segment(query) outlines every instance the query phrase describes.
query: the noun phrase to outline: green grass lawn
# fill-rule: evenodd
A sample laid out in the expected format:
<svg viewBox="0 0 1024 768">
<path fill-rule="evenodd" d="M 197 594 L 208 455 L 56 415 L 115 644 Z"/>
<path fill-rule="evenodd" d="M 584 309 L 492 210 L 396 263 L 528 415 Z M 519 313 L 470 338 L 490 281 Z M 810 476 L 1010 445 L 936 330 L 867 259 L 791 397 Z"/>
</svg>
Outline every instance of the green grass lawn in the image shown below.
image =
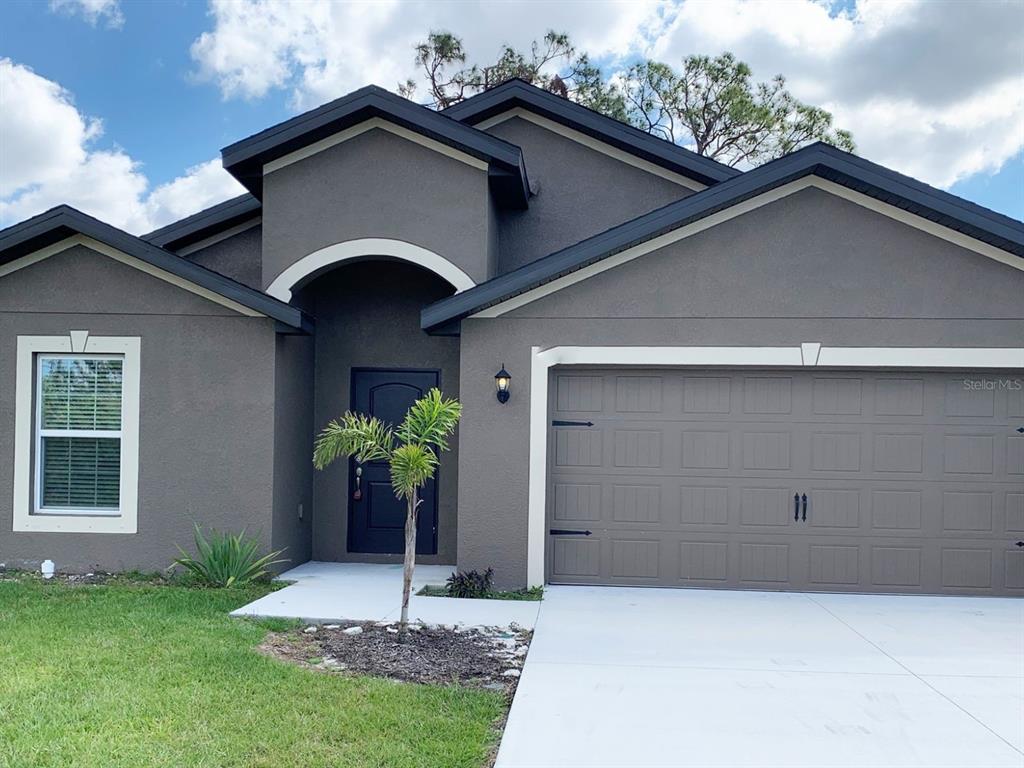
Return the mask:
<svg viewBox="0 0 1024 768">
<path fill-rule="evenodd" d="M 3 768 L 208 766 L 217 768 L 239 766 L 380 768 L 482 766 L 497 739 L 495 724 L 505 711 L 503 696 L 496 692 L 404 684 L 369 678 L 351 678 L 303 669 L 262 655 L 255 650 L 268 629 L 255 622 L 229 619 L 227 612 L 265 593 L 268 588 L 209 590 L 170 586 L 75 586 L 25 579 L 0 581 L 0 764 Z"/>
</svg>

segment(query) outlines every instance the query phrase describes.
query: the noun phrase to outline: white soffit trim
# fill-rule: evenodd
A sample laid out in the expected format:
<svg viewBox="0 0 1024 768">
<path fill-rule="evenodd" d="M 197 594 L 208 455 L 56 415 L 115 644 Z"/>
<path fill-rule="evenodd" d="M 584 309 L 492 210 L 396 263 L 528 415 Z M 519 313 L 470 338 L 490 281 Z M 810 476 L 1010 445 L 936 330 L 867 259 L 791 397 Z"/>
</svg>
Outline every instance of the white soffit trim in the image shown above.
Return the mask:
<svg viewBox="0 0 1024 768">
<path fill-rule="evenodd" d="M 531 348 L 530 432 L 527 552 L 527 579 L 529 587 L 545 584 L 546 513 L 549 384 L 549 369 L 555 365 L 676 366 L 768 368 L 781 367 L 808 369 L 843 367 L 860 368 L 917 368 L 1024 369 L 1024 348 L 826 347 L 817 342 L 801 342 L 791 346 L 773 347 L 701 347 L 557 346 L 546 349 L 536 346 Z"/>
<path fill-rule="evenodd" d="M 821 347 L 817 360 L 817 367 L 842 367 L 865 368 L 883 367 L 904 368 L 936 368 L 1009 369 L 1024 368 L 1024 348 L 880 348 L 858 347 Z"/>
<path fill-rule="evenodd" d="M 476 128 L 484 130 L 514 118 L 519 118 L 532 123 L 605 155 L 649 173 L 695 191 L 703 190 L 707 186 L 695 180 L 669 170 L 576 130 L 520 107 L 516 107 L 475 124 Z"/>
<path fill-rule="evenodd" d="M 77 245 L 81 245 L 124 264 L 183 289 L 217 304 L 249 317 L 264 317 L 263 314 L 169 272 L 160 269 L 148 263 L 86 236 L 74 235 L 65 239 L 17 259 L 5 265 L 0 266 L 0 278 L 53 256 Z"/>
<path fill-rule="evenodd" d="M 828 192 L 961 247 L 1000 262 L 1016 269 L 1024 271 L 1024 259 L 966 235 L 825 179 L 809 176 L 779 187 L 715 213 L 629 249 L 613 255 L 473 314 L 471 318 L 491 318 L 498 317 L 569 286 L 735 218 L 810 187 Z"/>
<path fill-rule="evenodd" d="M 13 511 L 12 531 L 19 532 L 92 533 L 133 534 L 137 532 L 138 498 L 140 391 L 141 369 L 141 338 L 92 336 L 88 331 L 72 330 L 65 336 L 17 336 L 14 454 Z M 123 354 L 120 492 L 120 513 L 116 516 L 93 516 L 77 514 L 32 514 L 33 500 L 32 494 L 33 410 L 35 355 L 46 353 L 60 354 L 75 352 L 86 354 Z M 75 349 L 80 344 L 84 344 L 84 349 Z"/>
<path fill-rule="evenodd" d="M 262 222 L 262 217 L 258 215 L 254 220 L 246 221 L 184 247 L 174 252 L 178 255 L 184 257 L 241 233 L 259 226 Z"/>
<path fill-rule="evenodd" d="M 290 266 L 274 279 L 266 291 L 271 296 L 286 303 L 291 300 L 292 289 L 309 276 L 329 266 L 351 260 L 370 256 L 389 257 L 409 262 L 428 269 L 446 280 L 460 292 L 475 286 L 475 282 L 460 268 L 439 254 L 408 242 L 384 238 L 363 238 L 334 244 L 310 253 Z"/>
<path fill-rule="evenodd" d="M 489 168 L 486 162 L 459 150 L 378 117 L 374 117 L 345 129 L 314 143 L 266 163 L 263 168 L 264 176 L 312 156 L 371 130 L 378 129 L 383 130 L 477 169 L 485 171 Z"/>
</svg>

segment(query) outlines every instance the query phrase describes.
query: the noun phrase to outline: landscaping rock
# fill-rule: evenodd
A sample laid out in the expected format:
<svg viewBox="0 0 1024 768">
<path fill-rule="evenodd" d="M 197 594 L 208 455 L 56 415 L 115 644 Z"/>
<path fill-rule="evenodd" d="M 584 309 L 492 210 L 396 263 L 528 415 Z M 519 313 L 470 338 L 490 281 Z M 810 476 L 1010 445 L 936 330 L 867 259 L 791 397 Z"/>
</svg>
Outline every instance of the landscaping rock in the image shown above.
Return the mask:
<svg viewBox="0 0 1024 768">
<path fill-rule="evenodd" d="M 315 626 L 311 626 L 313 625 L 307 627 L 303 630 L 305 634 L 315 634 L 318 630 L 319 629 Z"/>
<path fill-rule="evenodd" d="M 517 669 L 508 669 L 501 673 L 503 677 L 507 677 L 516 678 L 520 677 L 521 671 Z"/>
<path fill-rule="evenodd" d="M 335 630 L 340 628 L 340 624 L 328 624 L 323 626 L 323 628 L 327 630 Z"/>
<path fill-rule="evenodd" d="M 346 628 L 342 632 L 347 635 L 357 635 L 362 634 L 363 630 L 362 626 L 354 626 Z"/>
</svg>

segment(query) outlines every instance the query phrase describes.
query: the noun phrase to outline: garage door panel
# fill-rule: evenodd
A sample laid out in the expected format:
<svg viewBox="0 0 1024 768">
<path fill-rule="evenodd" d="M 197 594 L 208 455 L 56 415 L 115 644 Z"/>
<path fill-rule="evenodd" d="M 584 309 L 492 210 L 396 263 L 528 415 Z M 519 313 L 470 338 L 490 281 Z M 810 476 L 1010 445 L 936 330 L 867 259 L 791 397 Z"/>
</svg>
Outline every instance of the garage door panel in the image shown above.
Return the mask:
<svg viewBox="0 0 1024 768">
<path fill-rule="evenodd" d="M 612 520 L 617 523 L 659 523 L 662 519 L 662 494 L 660 485 L 652 484 L 632 485 L 616 484 L 612 486 Z"/>
<path fill-rule="evenodd" d="M 759 415 L 763 414 L 788 415 L 792 414 L 792 398 L 793 380 L 791 376 L 744 376 L 742 380 L 743 394 L 743 413 L 750 415 Z"/>
<path fill-rule="evenodd" d="M 602 487 L 600 483 L 588 483 L 558 482 L 553 485 L 553 519 L 557 522 L 596 522 L 602 520 Z"/>
<path fill-rule="evenodd" d="M 1010 491 L 1006 493 L 1005 500 L 1005 505 L 1004 530 L 1008 533 L 1024 533 L 1024 489 L 1020 492 Z"/>
<path fill-rule="evenodd" d="M 717 414 L 730 413 L 732 409 L 732 378 L 723 376 L 685 376 L 682 380 L 682 411 L 686 414 Z"/>
<path fill-rule="evenodd" d="M 761 586 L 776 585 L 785 587 L 789 585 L 790 573 L 791 543 L 782 541 L 741 541 L 739 545 L 739 581 L 744 584 Z"/>
<path fill-rule="evenodd" d="M 726 582 L 730 579 L 729 568 L 730 559 L 729 552 L 730 545 L 728 541 L 716 540 L 705 541 L 695 540 L 691 537 L 684 537 L 679 542 L 679 565 L 676 575 L 680 583 L 695 583 L 704 582 L 719 583 Z"/>
<path fill-rule="evenodd" d="M 661 413 L 663 409 L 663 378 L 659 376 L 636 375 L 632 376 L 616 376 L 615 381 L 615 395 L 614 406 L 617 413 L 627 414 L 632 413 Z"/>
<path fill-rule="evenodd" d="M 924 412 L 924 382 L 923 378 L 897 376 L 899 377 L 880 377 L 876 379 L 874 390 L 874 414 L 878 416 L 922 416 Z"/>
<path fill-rule="evenodd" d="M 994 490 L 945 490 L 942 495 L 942 524 L 944 532 L 953 534 L 982 532 L 987 533 L 993 532 Z"/>
<path fill-rule="evenodd" d="M 1024 592 L 1024 550 L 1002 552 L 1004 565 L 1003 571 L 1004 579 L 1004 585 L 1007 590 L 1019 590 Z"/>
<path fill-rule="evenodd" d="M 795 516 L 795 494 L 790 485 L 773 487 L 753 486 L 740 489 L 739 500 L 739 521 L 740 527 L 788 527 Z"/>
<path fill-rule="evenodd" d="M 941 555 L 941 585 L 946 588 L 961 588 L 990 589 L 992 585 L 993 558 L 991 548 L 987 547 L 943 547 Z"/>
<path fill-rule="evenodd" d="M 597 430 L 565 429 L 556 432 L 555 449 L 555 464 L 559 467 L 601 467 L 604 462 L 603 453 L 603 433 Z"/>
<path fill-rule="evenodd" d="M 663 437 L 660 429 L 616 429 L 613 434 L 613 463 L 616 468 L 662 468 L 662 447 Z"/>
<path fill-rule="evenodd" d="M 838 543 L 832 540 L 819 540 L 808 541 L 807 561 L 807 587 L 813 589 L 822 589 L 839 591 L 861 587 L 864 572 L 861 564 L 862 548 L 857 542 Z"/>
<path fill-rule="evenodd" d="M 1024 436 L 1017 433 L 1021 397 L 1012 391 L 972 389 L 961 376 L 943 373 L 630 369 L 556 369 L 553 380 L 548 509 L 552 530 L 547 562 L 552 582 L 968 594 L 1024 594 L 1024 548 L 1014 544 L 1024 538 Z"/>
<path fill-rule="evenodd" d="M 722 485 L 694 485 L 688 484 L 679 487 L 679 523 L 685 527 L 710 525 L 722 526 L 729 524 L 729 487 Z M 1021 524 L 1024 525 L 1024 505 L 1022 505 Z"/>
</svg>

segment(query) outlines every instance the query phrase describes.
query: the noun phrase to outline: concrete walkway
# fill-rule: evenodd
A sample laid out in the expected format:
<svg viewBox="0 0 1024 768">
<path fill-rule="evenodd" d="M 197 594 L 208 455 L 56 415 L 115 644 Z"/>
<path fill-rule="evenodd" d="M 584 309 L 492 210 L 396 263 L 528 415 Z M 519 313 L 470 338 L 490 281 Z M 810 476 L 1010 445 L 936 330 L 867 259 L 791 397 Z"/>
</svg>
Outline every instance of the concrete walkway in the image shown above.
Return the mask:
<svg viewBox="0 0 1024 768">
<path fill-rule="evenodd" d="M 1024 599 L 799 594 L 622 588 L 549 587 L 500 749 L 496 768 L 634 768 L 689 766 L 869 767 L 944 766 L 962 768 L 1024 765 Z"/>
<path fill-rule="evenodd" d="M 402 564 L 379 564 L 307 562 L 282 574 L 279 579 L 296 583 L 235 610 L 231 615 L 296 618 L 311 622 L 397 620 L 400 614 L 402 575 Z M 541 602 L 534 601 L 473 600 L 414 596 L 410 600 L 409 620 L 430 624 L 473 626 L 507 626 L 515 624 L 527 630 L 534 626 Z M 413 593 L 428 585 L 443 585 L 454 568 L 450 566 L 420 565 L 414 570 Z"/>
</svg>

